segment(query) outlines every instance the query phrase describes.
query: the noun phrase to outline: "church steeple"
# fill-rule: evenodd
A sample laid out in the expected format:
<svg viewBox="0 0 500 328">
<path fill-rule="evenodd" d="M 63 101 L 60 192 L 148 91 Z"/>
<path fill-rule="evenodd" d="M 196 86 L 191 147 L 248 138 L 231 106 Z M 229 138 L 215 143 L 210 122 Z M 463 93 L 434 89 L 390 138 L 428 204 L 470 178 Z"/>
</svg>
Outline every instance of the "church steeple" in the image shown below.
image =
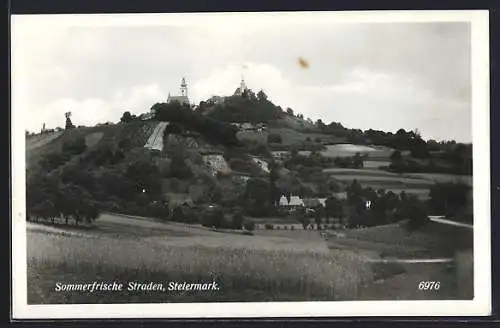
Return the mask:
<svg viewBox="0 0 500 328">
<path fill-rule="evenodd" d="M 247 89 L 243 76 L 242 76 L 240 84 L 240 92 L 242 93 Z"/>
<path fill-rule="evenodd" d="M 183 79 L 182 77 L 181 86 L 181 96 L 186 96 L 187 98 L 188 93 L 187 84 L 184 77 Z"/>
</svg>

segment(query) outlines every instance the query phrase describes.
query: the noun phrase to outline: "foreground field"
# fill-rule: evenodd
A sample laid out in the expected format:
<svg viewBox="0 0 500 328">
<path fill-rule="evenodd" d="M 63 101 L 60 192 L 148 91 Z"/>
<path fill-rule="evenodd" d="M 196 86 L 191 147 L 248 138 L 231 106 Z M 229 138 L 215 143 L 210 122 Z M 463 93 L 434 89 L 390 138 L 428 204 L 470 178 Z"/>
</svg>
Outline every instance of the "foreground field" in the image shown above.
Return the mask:
<svg viewBox="0 0 500 328">
<path fill-rule="evenodd" d="M 256 231 L 252 237 L 236 233 L 215 232 L 201 227 L 159 222 L 149 219 L 134 218 L 105 214 L 98 219 L 95 226 L 83 229 L 27 223 L 28 297 L 28 304 L 67 303 L 120 303 L 233 301 L 328 300 L 356 300 L 373 298 L 374 280 L 390 283 L 395 275 L 407 274 L 408 269 L 398 266 L 394 267 L 369 263 L 369 259 L 380 258 L 378 251 L 366 251 L 355 244 L 346 249 L 330 249 L 317 232 L 300 230 L 292 231 Z M 156 282 L 168 286 L 168 282 L 218 283 L 218 291 L 169 291 L 75 292 L 55 292 L 56 283 L 90 283 L 95 282 L 121 282 L 126 286 L 128 282 L 136 281 L 141 283 Z M 446 277 L 448 286 L 441 292 L 430 295 L 424 293 L 414 294 L 415 286 L 398 286 L 395 290 L 402 290 L 399 297 L 413 299 L 445 299 L 454 297 L 454 279 Z M 377 299 L 389 299 L 391 294 L 380 292 Z M 436 275 L 440 270 L 426 268 L 427 274 Z M 425 277 L 417 270 L 412 277 Z"/>
<path fill-rule="evenodd" d="M 103 218 L 102 228 L 89 229 L 83 232 L 76 232 L 33 224 L 28 226 L 28 300 L 29 304 L 48 303 L 90 303 L 216 301 L 322 300 L 356 299 L 359 287 L 371 280 L 371 268 L 360 260 L 360 256 L 349 252 L 330 252 L 319 238 L 299 237 L 304 231 L 295 234 L 305 242 L 292 244 L 293 239 L 277 236 L 244 236 L 213 232 L 199 228 L 188 228 L 175 225 L 136 220 L 136 226 L 130 226 L 131 219 L 124 219 L 123 229 L 117 229 L 116 218 L 110 216 Z M 120 281 L 161 282 L 167 285 L 169 281 L 208 282 L 216 281 L 220 287 L 220 291 L 200 292 L 167 292 L 61 293 L 54 290 L 57 282 L 72 283 L 97 281 Z M 110 233 L 109 228 L 114 225 L 115 233 Z M 147 232 L 155 230 L 153 237 Z"/>
</svg>

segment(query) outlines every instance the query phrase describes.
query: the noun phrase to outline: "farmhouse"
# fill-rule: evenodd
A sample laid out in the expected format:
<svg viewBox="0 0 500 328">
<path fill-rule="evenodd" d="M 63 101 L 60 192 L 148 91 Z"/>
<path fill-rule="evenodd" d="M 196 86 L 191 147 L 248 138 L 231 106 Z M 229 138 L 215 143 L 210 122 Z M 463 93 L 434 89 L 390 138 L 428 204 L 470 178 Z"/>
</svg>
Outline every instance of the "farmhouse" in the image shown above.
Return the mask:
<svg viewBox="0 0 500 328">
<path fill-rule="evenodd" d="M 302 207 L 304 206 L 304 202 L 303 199 L 298 196 L 290 196 L 289 201 L 288 198 L 284 195 L 283 194 L 280 198 L 279 203 L 280 206 L 289 209 L 293 209 L 297 208 Z"/>
<path fill-rule="evenodd" d="M 273 151 L 272 153 L 272 157 L 276 160 L 287 160 L 291 158 L 291 155 L 289 151 Z"/>
</svg>

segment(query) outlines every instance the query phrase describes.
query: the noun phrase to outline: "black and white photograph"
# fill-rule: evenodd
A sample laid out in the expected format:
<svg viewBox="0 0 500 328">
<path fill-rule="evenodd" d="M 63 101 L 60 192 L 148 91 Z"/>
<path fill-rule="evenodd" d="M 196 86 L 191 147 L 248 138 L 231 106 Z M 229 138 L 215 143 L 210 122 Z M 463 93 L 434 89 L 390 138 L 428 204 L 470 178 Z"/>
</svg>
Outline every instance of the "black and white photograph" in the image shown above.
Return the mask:
<svg viewBox="0 0 500 328">
<path fill-rule="evenodd" d="M 13 313 L 15 318 L 250 317 L 487 315 L 491 310 L 488 11 L 300 12 L 67 15 L 13 15 L 11 19 Z"/>
</svg>

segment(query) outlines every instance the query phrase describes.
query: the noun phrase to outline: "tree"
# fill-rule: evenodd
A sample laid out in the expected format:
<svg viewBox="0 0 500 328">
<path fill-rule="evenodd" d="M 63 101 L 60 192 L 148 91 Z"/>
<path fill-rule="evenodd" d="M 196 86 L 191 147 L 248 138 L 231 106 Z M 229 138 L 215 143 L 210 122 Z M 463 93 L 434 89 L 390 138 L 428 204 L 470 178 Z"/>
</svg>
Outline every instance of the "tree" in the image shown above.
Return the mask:
<svg viewBox="0 0 500 328">
<path fill-rule="evenodd" d="M 282 143 L 282 138 L 280 134 L 272 133 L 267 136 L 267 142 L 270 143 Z"/>
<path fill-rule="evenodd" d="M 263 90 L 260 90 L 257 94 L 257 98 L 259 102 L 262 102 L 267 101 L 267 97 L 268 98 L 266 94 L 265 94 Z"/>
<path fill-rule="evenodd" d="M 132 143 L 130 139 L 128 138 L 124 138 L 120 140 L 118 144 L 118 148 L 125 151 L 130 150 L 132 147 Z"/>
<path fill-rule="evenodd" d="M 246 189 L 245 193 L 246 195 L 246 199 L 251 201 L 257 206 L 264 206 L 268 204 L 270 197 L 270 190 L 269 183 L 263 179 L 259 178 L 252 178 L 247 181 Z"/>
<path fill-rule="evenodd" d="M 270 202 L 271 206 L 275 206 L 278 201 L 280 196 L 277 189 L 276 185 L 276 181 L 277 181 L 279 177 L 279 173 L 278 171 L 279 167 L 277 163 L 273 160 L 269 162 L 269 186 Z"/>
<path fill-rule="evenodd" d="M 294 116 L 294 111 L 290 108 L 289 107 L 286 109 L 286 113 L 289 115 Z"/>
<path fill-rule="evenodd" d="M 314 208 L 313 214 L 316 225 L 318 230 L 322 229 L 321 228 L 322 219 L 324 215 L 324 209 L 322 205 L 321 204 Z"/>
<path fill-rule="evenodd" d="M 299 207 L 294 211 L 293 215 L 296 220 L 301 223 L 304 230 L 306 230 L 309 225 L 309 219 L 306 214 L 305 208 L 303 207 Z"/>
<path fill-rule="evenodd" d="M 327 218 L 331 217 L 338 218 L 340 223 L 342 223 L 342 202 L 333 196 L 331 196 L 326 199 L 325 204 L 325 215 Z"/>
<path fill-rule="evenodd" d="M 82 154 L 86 149 L 86 145 L 85 138 L 81 137 L 64 141 L 62 147 L 63 152 L 65 152 L 69 154 L 76 155 Z"/>
<path fill-rule="evenodd" d="M 234 229 L 241 230 L 243 226 L 244 222 L 244 218 L 241 212 L 239 211 L 238 211 L 232 215 L 231 228 Z"/>
<path fill-rule="evenodd" d="M 67 130 L 75 128 L 75 127 L 72 122 L 70 118 L 71 114 L 71 112 L 66 112 L 65 115 L 66 119 L 66 123 L 65 128 Z"/>
<path fill-rule="evenodd" d="M 413 196 L 408 198 L 406 202 L 402 205 L 406 207 L 406 213 L 409 220 L 408 228 L 413 229 L 417 229 L 423 225 L 428 221 L 428 217 L 425 208 L 424 204 L 417 198 Z"/>
<path fill-rule="evenodd" d="M 160 196 L 162 187 L 161 182 L 161 174 L 157 166 L 146 159 L 139 158 L 139 159 L 129 164 L 125 170 L 124 178 L 128 179 L 132 186 L 136 197 L 144 193 L 146 197 L 157 198 Z"/>
<path fill-rule="evenodd" d="M 363 158 L 360 153 L 356 153 L 353 157 L 353 164 L 354 168 L 358 169 L 359 168 L 363 168 Z"/>
<path fill-rule="evenodd" d="M 246 219 L 248 220 L 245 220 L 243 224 L 243 228 L 247 231 L 251 232 L 252 231 L 255 229 L 255 222 L 252 220 Z"/>
<path fill-rule="evenodd" d="M 447 215 L 456 213 L 459 208 L 466 205 L 468 200 L 468 195 L 471 188 L 467 184 L 460 182 L 450 182 L 446 183 L 437 183 L 431 187 L 430 192 L 430 197 L 429 204 L 431 209 L 435 212 L 441 214 Z"/>
<path fill-rule="evenodd" d="M 169 171 L 170 176 L 180 179 L 185 179 L 191 177 L 192 175 L 191 169 L 185 164 L 185 157 L 186 155 L 183 147 L 180 145 L 174 149 L 172 153 L 170 166 Z"/>
<path fill-rule="evenodd" d="M 400 150 L 397 150 L 393 151 L 393 152 L 390 157 L 391 161 L 396 162 L 401 161 L 402 159 L 402 155 Z"/>
<path fill-rule="evenodd" d="M 129 111 L 125 111 L 120 119 L 120 121 L 124 123 L 128 123 L 134 120 L 134 118 Z"/>
</svg>

